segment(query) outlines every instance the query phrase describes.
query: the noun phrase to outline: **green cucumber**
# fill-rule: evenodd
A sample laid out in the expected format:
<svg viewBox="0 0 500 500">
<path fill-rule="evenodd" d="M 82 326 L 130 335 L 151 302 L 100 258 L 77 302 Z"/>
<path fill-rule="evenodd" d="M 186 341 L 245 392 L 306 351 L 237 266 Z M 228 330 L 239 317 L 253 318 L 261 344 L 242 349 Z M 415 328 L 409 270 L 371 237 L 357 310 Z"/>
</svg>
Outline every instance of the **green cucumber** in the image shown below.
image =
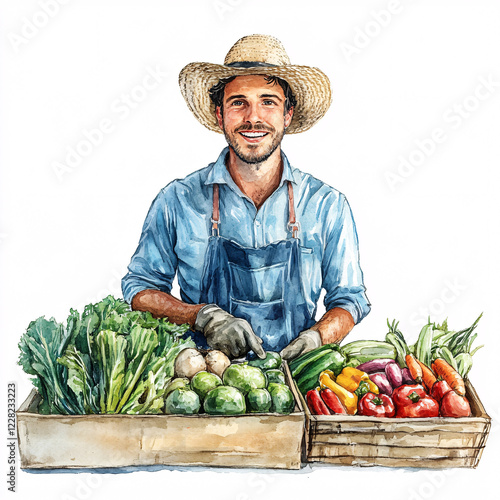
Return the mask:
<svg viewBox="0 0 500 500">
<path fill-rule="evenodd" d="M 328 350 L 332 350 L 333 346 L 338 346 L 338 344 L 325 344 L 302 355 L 289 362 L 289 367 L 293 376 L 297 374 L 310 362 L 318 358 L 320 353 Z"/>
<path fill-rule="evenodd" d="M 292 373 L 292 377 L 297 378 L 301 375 L 300 374 L 304 372 L 308 365 L 313 363 L 319 359 L 323 356 L 332 351 L 331 349 L 326 349 L 328 350 L 323 350 L 315 352 L 315 354 L 307 359 L 305 360 L 294 369 L 291 373 Z"/>
<path fill-rule="evenodd" d="M 297 379 L 297 385 L 301 393 L 306 394 L 309 390 L 313 389 L 318 385 L 321 372 L 328 369 L 333 371 L 336 376 L 342 371 L 346 360 L 344 355 L 338 350 L 334 349 L 334 350 L 327 352 L 314 362 L 310 363 L 307 367 Z"/>
<path fill-rule="evenodd" d="M 378 359 L 385 358 L 396 359 L 397 355 L 396 348 L 390 343 L 379 341 L 361 340 L 352 342 L 340 347 L 343 354 L 347 357 L 348 361 L 352 358 L 356 358 L 362 363 Z"/>
</svg>

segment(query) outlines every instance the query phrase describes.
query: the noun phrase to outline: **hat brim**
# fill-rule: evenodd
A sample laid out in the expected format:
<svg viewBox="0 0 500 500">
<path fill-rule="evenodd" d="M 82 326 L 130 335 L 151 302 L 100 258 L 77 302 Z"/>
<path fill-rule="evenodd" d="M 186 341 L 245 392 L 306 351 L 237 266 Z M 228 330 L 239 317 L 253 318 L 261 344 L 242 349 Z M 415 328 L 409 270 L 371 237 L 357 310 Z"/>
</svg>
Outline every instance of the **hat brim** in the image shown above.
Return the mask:
<svg viewBox="0 0 500 500">
<path fill-rule="evenodd" d="M 331 103 L 331 89 L 328 77 L 318 68 L 294 65 L 244 68 L 238 68 L 208 63 L 190 63 L 181 70 L 179 77 L 179 83 L 182 94 L 188 106 L 199 122 L 212 131 L 222 133 L 215 115 L 215 107 L 210 98 L 208 90 L 221 79 L 232 76 L 253 75 L 257 74 L 282 78 L 288 82 L 297 101 L 291 123 L 287 130 L 287 134 L 300 133 L 309 129 L 324 116 Z"/>
</svg>

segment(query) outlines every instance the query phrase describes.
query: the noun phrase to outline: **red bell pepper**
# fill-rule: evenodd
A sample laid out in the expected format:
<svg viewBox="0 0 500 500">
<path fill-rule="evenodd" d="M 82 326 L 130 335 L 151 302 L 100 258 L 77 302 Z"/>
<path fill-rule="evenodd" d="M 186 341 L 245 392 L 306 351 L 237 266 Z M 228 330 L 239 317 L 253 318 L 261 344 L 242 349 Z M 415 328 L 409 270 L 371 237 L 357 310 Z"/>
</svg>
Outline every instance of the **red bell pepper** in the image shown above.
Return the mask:
<svg viewBox="0 0 500 500">
<path fill-rule="evenodd" d="M 307 392 L 306 397 L 308 407 L 312 414 L 319 415 L 328 415 L 332 414 L 321 398 L 318 389 L 313 389 Z"/>
<path fill-rule="evenodd" d="M 404 406 L 411 403 L 408 399 L 408 395 L 414 391 L 415 391 L 423 398 L 426 394 L 424 387 L 420 384 L 405 384 L 394 390 L 392 394 L 392 398 L 396 408 L 400 406 Z"/>
<path fill-rule="evenodd" d="M 421 385 L 417 384 L 411 385 L 403 385 L 393 391 L 393 398 L 396 408 L 396 417 L 401 418 L 420 418 L 435 417 L 439 416 L 439 403 L 427 394 Z"/>
<path fill-rule="evenodd" d="M 395 407 L 391 398 L 384 394 L 366 393 L 358 403 L 358 414 L 369 416 L 384 417 L 393 417 L 395 414 Z"/>
<path fill-rule="evenodd" d="M 345 408 L 336 394 L 329 388 L 325 388 L 320 391 L 320 395 L 322 399 L 327 406 L 330 411 L 335 414 L 348 414 Z"/>
</svg>

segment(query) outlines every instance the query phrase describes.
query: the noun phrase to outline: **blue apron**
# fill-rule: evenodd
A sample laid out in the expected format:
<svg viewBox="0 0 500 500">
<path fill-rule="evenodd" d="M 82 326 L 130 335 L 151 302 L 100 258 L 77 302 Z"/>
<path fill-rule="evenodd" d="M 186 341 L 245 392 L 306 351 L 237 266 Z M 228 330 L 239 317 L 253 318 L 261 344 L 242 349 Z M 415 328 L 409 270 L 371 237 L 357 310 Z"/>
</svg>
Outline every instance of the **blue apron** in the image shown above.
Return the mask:
<svg viewBox="0 0 500 500">
<path fill-rule="evenodd" d="M 292 184 L 288 181 L 289 213 L 288 229 L 292 237 L 257 248 L 245 247 L 219 235 L 219 186 L 214 184 L 212 231 L 205 258 L 201 294 L 201 303 L 214 303 L 236 317 L 246 319 L 251 325 L 254 331 L 263 341 L 264 350 L 280 351 L 302 331 L 315 323 L 308 310 L 302 284 L 299 240 L 297 236 L 299 225 L 295 218 Z M 201 347 L 208 346 L 202 334 L 195 336 L 196 343 Z"/>
</svg>

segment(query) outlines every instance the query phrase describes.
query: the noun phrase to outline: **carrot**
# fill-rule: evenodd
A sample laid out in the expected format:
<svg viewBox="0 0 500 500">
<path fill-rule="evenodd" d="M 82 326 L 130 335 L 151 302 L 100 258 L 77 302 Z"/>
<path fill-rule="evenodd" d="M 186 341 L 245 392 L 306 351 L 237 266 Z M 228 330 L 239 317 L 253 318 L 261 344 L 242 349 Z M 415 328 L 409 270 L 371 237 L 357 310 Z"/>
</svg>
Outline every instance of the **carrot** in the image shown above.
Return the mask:
<svg viewBox="0 0 500 500">
<path fill-rule="evenodd" d="M 449 364 L 445 360 L 441 358 L 437 358 L 432 365 L 433 371 L 440 377 L 445 380 L 456 393 L 462 396 L 465 396 L 465 385 L 463 380 L 459 373 Z"/>
<path fill-rule="evenodd" d="M 405 361 L 412 377 L 417 383 L 421 383 L 422 381 L 422 369 L 414 355 L 410 353 L 405 356 Z"/>
<path fill-rule="evenodd" d="M 422 372 L 422 379 L 424 384 L 428 391 L 429 393 L 436 380 L 437 380 L 433 372 L 430 368 L 420 361 L 416 360 L 419 365 L 420 365 Z"/>
</svg>

